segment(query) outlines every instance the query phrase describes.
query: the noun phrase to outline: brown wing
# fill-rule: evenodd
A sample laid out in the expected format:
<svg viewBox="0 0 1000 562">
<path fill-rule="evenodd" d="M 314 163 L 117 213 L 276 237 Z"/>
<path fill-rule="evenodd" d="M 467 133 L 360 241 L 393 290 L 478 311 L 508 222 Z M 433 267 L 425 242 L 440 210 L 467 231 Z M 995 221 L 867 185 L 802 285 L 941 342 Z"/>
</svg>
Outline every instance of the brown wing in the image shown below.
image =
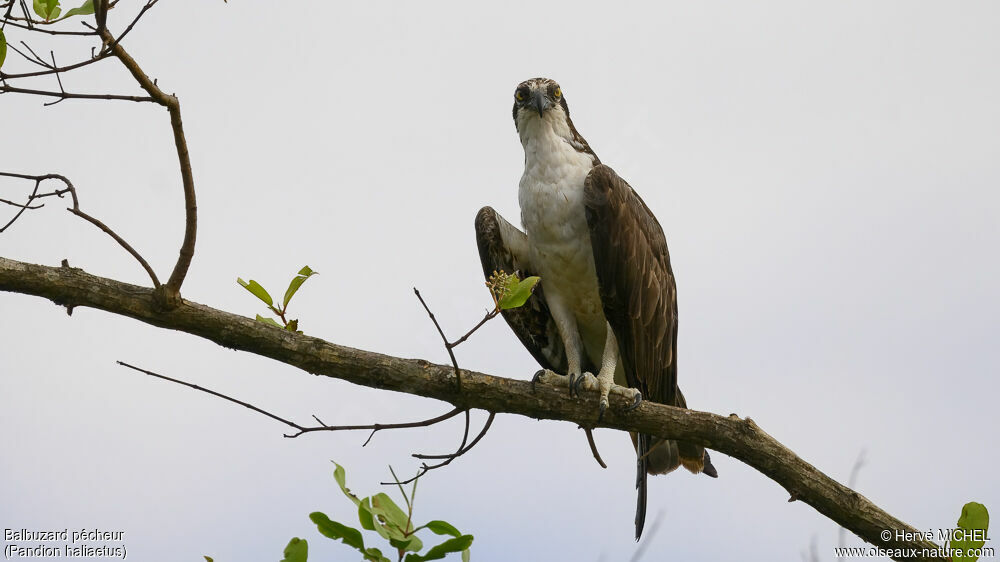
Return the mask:
<svg viewBox="0 0 1000 562">
<path fill-rule="evenodd" d="M 608 166 L 598 165 L 589 174 L 585 183 L 585 206 L 604 313 L 616 337 L 628 385 L 641 391 L 645 399 L 674 406 L 687 407 L 677 385 L 676 350 L 678 321 L 675 284 L 665 237 L 659 223 L 636 192 Z M 694 444 L 657 439 L 645 434 L 631 434 L 637 453 L 637 482 L 638 497 L 635 524 L 637 541 L 642 534 L 646 513 L 647 475 L 670 472 L 682 464 L 693 472 L 718 476 L 703 448 Z"/>
<path fill-rule="evenodd" d="M 599 164 L 588 175 L 585 185 L 585 206 L 604 311 L 617 339 L 625 373 L 629 386 L 640 389 L 645 399 L 674 406 L 677 399 L 676 354 L 677 318 L 676 287 L 670 264 L 666 240 L 660 225 L 636 192 L 609 167 Z"/>
<path fill-rule="evenodd" d="M 536 287 L 532 296 L 523 307 L 503 311 L 502 315 L 517 337 L 541 366 L 558 373 L 566 373 L 568 367 L 564 345 L 545 299 L 544 290 L 545 281 L 543 278 Z M 483 207 L 477 214 L 475 221 L 476 234 L 484 275 L 488 279 L 494 271 L 502 271 L 511 274 L 519 271 L 522 277 L 536 275 L 538 271 L 531 265 L 526 235 L 503 218 L 490 207 Z M 593 371 L 593 366 L 585 364 L 584 369 Z"/>
</svg>

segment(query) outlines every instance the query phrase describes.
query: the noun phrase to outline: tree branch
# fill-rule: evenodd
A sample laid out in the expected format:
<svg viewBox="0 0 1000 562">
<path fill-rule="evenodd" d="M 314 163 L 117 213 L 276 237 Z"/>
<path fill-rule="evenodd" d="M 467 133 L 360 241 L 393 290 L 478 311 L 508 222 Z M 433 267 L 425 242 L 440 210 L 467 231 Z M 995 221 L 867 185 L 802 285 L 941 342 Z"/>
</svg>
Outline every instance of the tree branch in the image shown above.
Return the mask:
<svg viewBox="0 0 1000 562">
<path fill-rule="evenodd" d="M 157 294 L 159 304 L 169 309 L 180 304 L 180 289 L 194 256 L 197 227 L 197 208 L 193 173 L 181 117 L 180 102 L 176 95 L 167 94 L 160 89 L 155 81 L 149 78 L 138 64 L 106 29 L 101 38 L 110 45 L 110 52 L 118 58 L 139 84 L 153 99 L 157 103 L 167 108 L 170 118 L 181 173 L 185 203 L 185 232 L 178 259 L 167 282 Z M 142 13 L 155 4 L 157 0 L 151 0 L 147 4 Z"/>
<path fill-rule="evenodd" d="M 634 410 L 626 412 L 627 400 L 613 395 L 612 405 L 599 422 L 594 400 L 569 398 L 566 393 L 541 385 L 533 391 L 530 383 L 464 370 L 461 392 L 453 382 L 453 366 L 433 364 L 423 360 L 399 358 L 341 346 L 307 335 L 297 334 L 187 300 L 168 312 L 155 305 L 152 290 L 88 274 L 75 268 L 41 266 L 0 258 L 0 291 L 15 292 L 47 298 L 61 305 L 89 307 L 129 317 L 155 326 L 186 332 L 228 347 L 271 358 L 315 374 L 337 378 L 368 387 L 408 393 L 446 401 L 461 409 L 476 408 L 495 413 L 511 413 L 535 418 L 570 421 L 585 427 L 597 426 L 642 433 L 699 444 L 741 460 L 788 490 L 791 498 L 805 502 L 824 515 L 870 543 L 886 549 L 916 549 L 918 559 L 944 561 L 941 557 L 919 555 L 923 549 L 938 549 L 933 542 L 918 540 L 897 540 L 897 530 L 921 536 L 915 529 L 885 512 L 863 496 L 828 477 L 767 434 L 750 419 L 675 408 L 644 401 Z M 882 541 L 880 534 L 887 529 L 892 538 Z"/>
</svg>

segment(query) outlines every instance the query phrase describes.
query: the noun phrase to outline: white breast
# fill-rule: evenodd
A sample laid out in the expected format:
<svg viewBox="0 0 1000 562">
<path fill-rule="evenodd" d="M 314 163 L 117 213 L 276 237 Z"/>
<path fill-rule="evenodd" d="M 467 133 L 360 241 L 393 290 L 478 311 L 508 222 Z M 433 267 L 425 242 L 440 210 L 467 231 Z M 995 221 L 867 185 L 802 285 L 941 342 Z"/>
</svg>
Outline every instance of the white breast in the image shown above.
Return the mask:
<svg viewBox="0 0 1000 562">
<path fill-rule="evenodd" d="M 522 124 L 520 131 L 525 153 L 525 170 L 520 182 L 519 197 L 522 224 L 527 234 L 532 262 L 539 271 L 546 295 L 558 296 L 572 310 L 589 356 L 599 358 L 603 347 L 606 324 L 600 299 L 583 199 L 584 182 L 593 165 L 593 157 L 575 149 L 549 120 L 556 116 L 546 113 L 546 121 L 534 119 Z"/>
</svg>

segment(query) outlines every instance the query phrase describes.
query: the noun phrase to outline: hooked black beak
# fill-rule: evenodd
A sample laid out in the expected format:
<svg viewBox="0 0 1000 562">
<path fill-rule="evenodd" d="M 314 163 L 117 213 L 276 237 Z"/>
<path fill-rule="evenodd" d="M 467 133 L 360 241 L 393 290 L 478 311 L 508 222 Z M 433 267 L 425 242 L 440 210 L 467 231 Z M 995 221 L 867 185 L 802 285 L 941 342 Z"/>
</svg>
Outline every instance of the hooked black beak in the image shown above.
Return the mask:
<svg viewBox="0 0 1000 562">
<path fill-rule="evenodd" d="M 542 118 L 544 110 L 550 106 L 544 92 L 540 90 L 537 90 L 531 94 L 531 105 L 538 113 Z"/>
</svg>

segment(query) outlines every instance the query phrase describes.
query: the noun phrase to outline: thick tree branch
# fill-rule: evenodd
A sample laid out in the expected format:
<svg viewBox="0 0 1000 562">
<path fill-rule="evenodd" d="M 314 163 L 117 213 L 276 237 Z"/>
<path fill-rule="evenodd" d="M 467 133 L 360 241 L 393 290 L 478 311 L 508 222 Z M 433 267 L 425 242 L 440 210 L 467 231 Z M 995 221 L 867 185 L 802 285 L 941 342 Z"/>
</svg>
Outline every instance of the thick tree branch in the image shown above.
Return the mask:
<svg viewBox="0 0 1000 562">
<path fill-rule="evenodd" d="M 476 408 L 491 412 L 517 414 L 535 418 L 571 421 L 585 427 L 597 426 L 637 432 L 700 444 L 741 460 L 788 490 L 792 498 L 805 503 L 870 543 L 886 549 L 916 549 L 917 556 L 905 559 L 944 560 L 940 557 L 920 555 L 922 549 L 935 550 L 938 545 L 925 541 L 896 540 L 897 531 L 915 533 L 915 529 L 885 512 L 864 497 L 820 472 L 759 428 L 752 420 L 670 407 L 645 401 L 636 409 L 625 413 L 625 400 L 612 396 L 612 406 L 598 423 L 595 401 L 571 398 L 556 389 L 540 386 L 534 392 L 529 382 L 463 370 L 461 392 L 455 386 L 453 366 L 433 364 L 423 360 L 399 358 L 341 346 L 310 336 L 297 334 L 186 300 L 173 310 L 164 311 L 153 303 L 153 290 L 91 275 L 75 268 L 41 266 L 0 258 L 0 290 L 47 298 L 61 305 L 94 308 L 129 317 L 155 326 L 182 331 L 211 340 L 225 347 L 256 353 L 302 369 L 313 374 L 334 377 L 368 387 L 397 391 L 443 400 L 463 409 Z M 887 529 L 892 538 L 883 541 L 880 534 Z"/>
</svg>

